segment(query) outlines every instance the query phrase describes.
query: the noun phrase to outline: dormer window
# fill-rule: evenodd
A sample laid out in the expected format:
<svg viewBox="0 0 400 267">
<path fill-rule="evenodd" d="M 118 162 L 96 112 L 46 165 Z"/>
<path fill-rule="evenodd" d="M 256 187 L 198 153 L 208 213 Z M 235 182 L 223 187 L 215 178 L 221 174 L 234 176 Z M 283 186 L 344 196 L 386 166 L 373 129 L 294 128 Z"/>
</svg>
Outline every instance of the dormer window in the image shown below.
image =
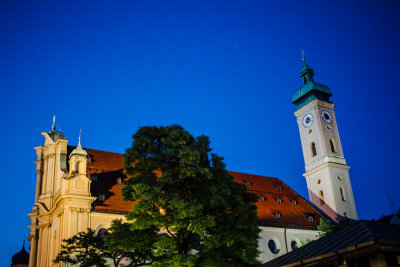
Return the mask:
<svg viewBox="0 0 400 267">
<path fill-rule="evenodd" d="M 281 218 L 281 213 L 277 212 L 273 212 L 273 213 L 276 219 L 277 217 L 278 219 Z"/>
<path fill-rule="evenodd" d="M 261 196 L 260 199 L 261 202 L 265 202 L 266 198 L 263 196 Z"/>
<path fill-rule="evenodd" d="M 97 182 L 97 175 L 92 175 L 91 178 L 92 182 Z"/>
<path fill-rule="evenodd" d="M 282 190 L 282 186 L 277 184 L 274 186 L 278 189 L 276 190 Z"/>
<path fill-rule="evenodd" d="M 105 195 L 103 194 L 99 194 L 98 196 L 98 200 L 102 202 L 105 200 Z"/>
<path fill-rule="evenodd" d="M 116 184 L 121 184 L 122 183 L 122 179 L 121 178 L 117 178 L 116 180 Z"/>
<path fill-rule="evenodd" d="M 281 198 L 277 198 L 275 199 L 278 204 L 281 204 L 282 203 L 282 199 Z"/>
<path fill-rule="evenodd" d="M 307 218 L 309 222 L 313 222 L 314 220 L 314 216 L 310 215 L 306 215 Z"/>
<path fill-rule="evenodd" d="M 243 180 L 243 183 L 247 186 L 251 186 L 253 183 L 252 182 L 247 180 Z"/>
<path fill-rule="evenodd" d="M 292 205 L 296 206 L 297 204 L 297 200 L 294 200 L 290 199 L 290 201 L 292 204 Z"/>
</svg>

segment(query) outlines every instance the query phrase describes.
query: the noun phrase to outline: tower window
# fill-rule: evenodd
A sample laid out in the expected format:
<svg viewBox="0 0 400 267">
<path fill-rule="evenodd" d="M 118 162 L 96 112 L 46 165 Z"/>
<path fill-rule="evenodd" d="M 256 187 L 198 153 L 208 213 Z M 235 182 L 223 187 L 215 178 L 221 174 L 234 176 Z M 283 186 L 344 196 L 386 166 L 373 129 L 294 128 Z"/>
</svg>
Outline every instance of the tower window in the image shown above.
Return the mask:
<svg viewBox="0 0 400 267">
<path fill-rule="evenodd" d="M 342 197 L 342 201 L 346 201 L 346 199 L 345 192 L 343 187 L 340 187 L 341 197 Z"/>
<path fill-rule="evenodd" d="M 331 150 L 333 153 L 336 153 L 336 148 L 335 143 L 333 139 L 331 139 L 329 140 L 330 144 Z"/>
<path fill-rule="evenodd" d="M 79 161 L 76 161 L 75 166 L 75 172 L 78 173 L 79 173 L 79 169 L 80 163 Z"/>
<path fill-rule="evenodd" d="M 317 154 L 316 146 L 314 142 L 312 142 L 311 145 L 311 151 L 312 157 L 316 156 Z"/>
<path fill-rule="evenodd" d="M 324 199 L 324 195 L 322 190 L 320 190 L 319 193 L 320 205 L 324 205 L 325 204 Z"/>
</svg>

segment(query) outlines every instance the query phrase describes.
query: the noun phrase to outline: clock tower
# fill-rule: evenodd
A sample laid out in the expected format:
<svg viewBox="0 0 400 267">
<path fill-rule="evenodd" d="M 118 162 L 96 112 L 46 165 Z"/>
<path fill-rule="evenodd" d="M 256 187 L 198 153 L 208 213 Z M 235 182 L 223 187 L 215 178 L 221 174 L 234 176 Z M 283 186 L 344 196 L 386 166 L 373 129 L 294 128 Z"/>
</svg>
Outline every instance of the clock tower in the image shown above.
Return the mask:
<svg viewBox="0 0 400 267">
<path fill-rule="evenodd" d="M 328 86 L 314 82 L 314 73 L 312 68 L 308 66 L 303 55 L 303 66 L 300 74 L 303 84 L 294 94 L 291 102 L 297 106 L 295 113 L 299 129 L 305 164 L 305 173 L 303 174 L 306 179 L 309 195 L 309 200 L 334 219 L 339 219 L 344 216 L 357 220 L 357 214 L 349 174 L 349 168 L 351 167 L 346 164 L 339 136 L 337 123 L 334 111 L 334 105 L 329 99 L 333 94 Z"/>
</svg>

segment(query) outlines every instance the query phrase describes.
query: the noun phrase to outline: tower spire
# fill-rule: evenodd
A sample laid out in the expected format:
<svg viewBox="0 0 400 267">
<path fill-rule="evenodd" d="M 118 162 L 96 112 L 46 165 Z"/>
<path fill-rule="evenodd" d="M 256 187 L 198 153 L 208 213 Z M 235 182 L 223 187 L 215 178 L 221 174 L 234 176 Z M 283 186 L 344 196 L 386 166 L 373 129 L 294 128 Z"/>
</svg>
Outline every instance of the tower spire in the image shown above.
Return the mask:
<svg viewBox="0 0 400 267">
<path fill-rule="evenodd" d="M 81 128 L 80 130 L 78 140 L 79 140 L 78 143 L 78 147 L 81 147 Z"/>
<path fill-rule="evenodd" d="M 308 83 L 310 81 L 315 81 L 313 80 L 314 74 L 313 70 L 311 67 L 310 68 L 306 62 L 304 50 L 302 50 L 302 56 L 303 66 L 300 72 L 300 76 L 302 79 L 304 84 Z"/>
</svg>

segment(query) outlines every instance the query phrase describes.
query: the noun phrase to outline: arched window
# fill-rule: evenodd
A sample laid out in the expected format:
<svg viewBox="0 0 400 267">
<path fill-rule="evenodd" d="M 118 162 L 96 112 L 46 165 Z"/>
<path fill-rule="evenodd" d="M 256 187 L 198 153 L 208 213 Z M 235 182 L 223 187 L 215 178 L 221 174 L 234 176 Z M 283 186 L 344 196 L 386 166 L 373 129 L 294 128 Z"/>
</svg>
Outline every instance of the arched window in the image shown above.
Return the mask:
<svg viewBox="0 0 400 267">
<path fill-rule="evenodd" d="M 340 187 L 341 197 L 342 197 L 342 201 L 346 201 L 346 199 L 345 192 L 343 187 Z"/>
<path fill-rule="evenodd" d="M 320 190 L 319 193 L 320 205 L 324 205 L 325 204 L 324 199 L 324 195 L 322 190 Z"/>
<path fill-rule="evenodd" d="M 75 172 L 78 173 L 79 173 L 79 169 L 80 163 L 79 161 L 76 161 L 75 166 Z"/>
<path fill-rule="evenodd" d="M 312 142 L 311 145 L 311 151 L 312 157 L 316 156 L 317 154 L 316 146 L 314 142 Z"/>
<path fill-rule="evenodd" d="M 333 139 L 331 139 L 329 140 L 330 144 L 331 150 L 333 153 L 336 153 L 336 148 L 335 143 Z"/>
<path fill-rule="evenodd" d="M 103 238 L 104 238 L 107 233 L 108 233 L 107 229 L 103 228 L 102 228 L 97 232 L 97 236 Z"/>
</svg>

